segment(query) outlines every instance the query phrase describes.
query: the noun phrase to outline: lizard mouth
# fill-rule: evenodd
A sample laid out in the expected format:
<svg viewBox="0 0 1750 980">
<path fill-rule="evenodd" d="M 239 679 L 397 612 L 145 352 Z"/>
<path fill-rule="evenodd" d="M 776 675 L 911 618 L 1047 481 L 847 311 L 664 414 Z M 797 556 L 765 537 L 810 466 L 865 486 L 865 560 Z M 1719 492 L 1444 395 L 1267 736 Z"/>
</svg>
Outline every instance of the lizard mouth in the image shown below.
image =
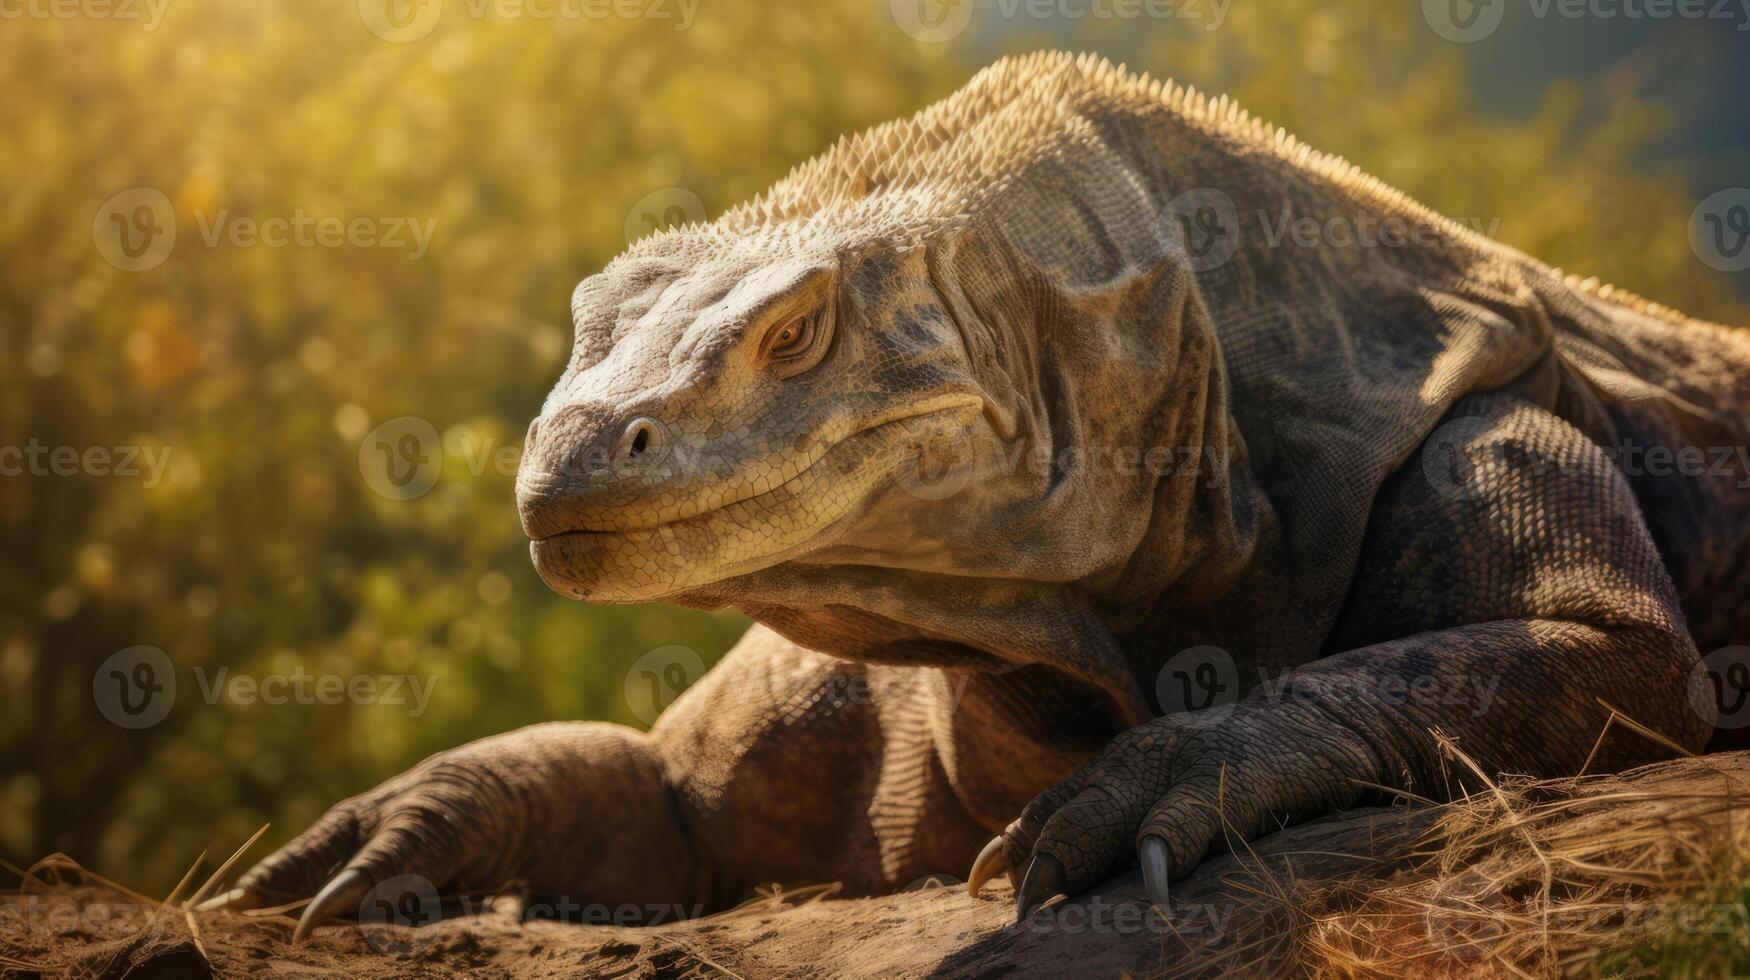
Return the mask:
<svg viewBox="0 0 1750 980">
<path fill-rule="evenodd" d="M 585 601 L 621 603 L 654 601 L 787 561 L 819 545 L 823 533 L 854 512 L 903 464 L 896 448 L 949 422 L 957 426 L 982 412 L 982 400 L 961 396 L 950 402 L 872 424 L 835 441 L 798 472 L 769 489 L 667 521 L 637 527 L 606 529 L 580 527 L 556 531 L 530 540 L 531 559 L 546 584 L 559 594 Z"/>
</svg>

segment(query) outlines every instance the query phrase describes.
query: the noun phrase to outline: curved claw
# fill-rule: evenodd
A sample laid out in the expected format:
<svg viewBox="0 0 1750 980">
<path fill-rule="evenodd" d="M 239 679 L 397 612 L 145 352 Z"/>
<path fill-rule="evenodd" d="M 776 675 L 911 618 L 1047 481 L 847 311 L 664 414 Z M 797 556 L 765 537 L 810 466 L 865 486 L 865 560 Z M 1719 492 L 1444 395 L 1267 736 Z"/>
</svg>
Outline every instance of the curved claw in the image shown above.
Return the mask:
<svg viewBox="0 0 1750 980">
<path fill-rule="evenodd" d="M 969 896 L 976 898 L 985 884 L 999 872 L 1007 872 L 1013 878 L 1013 871 L 1007 859 L 1005 836 L 999 834 L 984 846 L 975 860 L 969 873 L 967 887 Z"/>
<path fill-rule="evenodd" d="M 294 931 L 292 942 L 298 944 L 313 930 L 344 909 L 356 908 L 373 886 L 364 871 L 357 869 L 345 869 L 318 892 L 304 912 Z"/>
<path fill-rule="evenodd" d="M 262 897 L 244 888 L 238 888 L 205 900 L 194 907 L 193 911 L 200 913 L 223 911 L 241 912 L 261 907 L 263 903 Z"/>
<path fill-rule="evenodd" d="M 1152 905 L 1164 914 L 1169 910 L 1169 886 L 1170 852 L 1166 841 L 1158 836 L 1149 835 L 1142 838 L 1138 846 L 1140 864 L 1146 891 Z"/>
<path fill-rule="evenodd" d="M 1017 924 L 1023 921 L 1051 897 L 1065 892 L 1067 885 L 1065 870 L 1059 860 L 1048 854 L 1037 854 L 1027 869 L 1017 896 Z"/>
</svg>

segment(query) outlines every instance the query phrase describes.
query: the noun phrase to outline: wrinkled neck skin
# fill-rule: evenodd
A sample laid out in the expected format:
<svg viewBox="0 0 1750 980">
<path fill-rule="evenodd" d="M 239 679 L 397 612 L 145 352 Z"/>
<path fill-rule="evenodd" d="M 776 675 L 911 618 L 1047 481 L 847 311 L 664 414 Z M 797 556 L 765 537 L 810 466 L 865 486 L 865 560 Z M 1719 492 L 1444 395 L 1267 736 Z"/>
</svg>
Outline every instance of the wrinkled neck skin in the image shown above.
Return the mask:
<svg viewBox="0 0 1750 980">
<path fill-rule="evenodd" d="M 1240 687 L 1318 657 L 1348 591 L 1374 490 L 1409 458 L 1459 395 L 1506 384 L 1547 353 L 1552 327 L 1535 285 L 1560 286 L 1541 265 L 1454 227 L 1396 194 L 1345 175 L 1312 170 L 1164 109 L 1100 111 L 1078 119 L 1076 137 L 1017 172 L 955 229 L 924 241 L 930 281 L 986 397 L 981 429 L 948 446 L 921 446 L 919 456 L 947 465 L 939 479 L 900 480 L 855 516 L 831 526 L 807 556 L 679 599 L 706 605 L 734 605 L 798 642 L 848 658 L 993 671 L 1034 664 L 1062 673 L 1066 700 L 1103 694 L 1116 728 L 1158 711 L 1159 667 L 1176 652 L 1206 644 L 1226 649 L 1241 669 Z M 1394 247 L 1272 239 L 1272 222 L 1287 219 L 1361 227 L 1388 217 L 1425 237 Z M 1236 233 L 1229 258 L 1192 262 L 1187 245 L 1209 202 L 1226 207 Z"/>
<path fill-rule="evenodd" d="M 1246 447 L 1230 412 L 1228 383 L 1215 330 L 1194 275 L 1159 231 L 1157 195 L 1074 202 L 1074 187 L 1126 185 L 1111 159 L 1042 163 L 1024 180 L 1042 193 L 1013 192 L 967 225 L 926 245 L 929 275 L 987 397 L 982 422 L 954 439 L 914 447 L 920 459 L 857 516 L 832 528 L 809 556 L 674 598 L 684 604 L 737 607 L 796 642 L 849 659 L 937 666 L 981 675 L 974 682 L 1002 688 L 1000 673 L 1040 664 L 1064 675 L 1062 714 L 1085 722 L 1089 700 L 1106 704 L 1107 727 L 1116 730 L 1153 716 L 1155 679 L 1134 647 L 1137 631 L 1163 603 L 1197 609 L 1219 602 L 1275 538 L 1275 513 L 1248 468 Z M 1202 641 L 1193 634 L 1166 641 L 1156 628 L 1145 643 L 1180 648 Z M 1040 690 L 1028 671 L 1030 698 Z"/>
</svg>

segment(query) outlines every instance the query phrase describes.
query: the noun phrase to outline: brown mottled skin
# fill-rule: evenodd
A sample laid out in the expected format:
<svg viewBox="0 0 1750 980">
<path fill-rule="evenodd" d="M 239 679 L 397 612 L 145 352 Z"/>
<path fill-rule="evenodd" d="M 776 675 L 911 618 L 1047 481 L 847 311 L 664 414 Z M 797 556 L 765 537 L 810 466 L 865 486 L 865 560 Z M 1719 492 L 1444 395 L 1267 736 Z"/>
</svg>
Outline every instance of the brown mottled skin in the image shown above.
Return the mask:
<svg viewBox="0 0 1750 980">
<path fill-rule="evenodd" d="M 460 747 L 348 802 L 243 878 L 232 905 L 307 896 L 330 881 L 300 930 L 356 905 L 372 881 L 414 872 L 447 891 L 488 890 L 512 880 L 582 902 L 729 906 L 758 884 L 842 881 L 852 893 L 891 891 L 930 873 L 962 871 L 995 833 L 972 878 L 1012 869 L 1023 914 L 1058 891 L 1073 894 L 1138 860 L 1156 900 L 1212 850 L 1399 789 L 1437 798 L 1454 790 L 1432 732 L 1448 735 L 1487 771 L 1563 775 L 1580 769 L 1613 706 L 1691 750 L 1708 743 L 1715 719 L 1697 652 L 1750 641 L 1750 471 L 1750 340 L 1550 268 L 1465 230 L 1229 106 L 1086 59 L 1048 54 L 1002 61 L 920 116 L 849 139 L 718 221 L 645 239 L 576 290 L 576 352 L 530 430 L 517 499 L 537 569 L 554 590 L 582 600 L 738 607 L 760 624 L 644 734 L 599 722 L 541 725 Z M 1406 244 L 1273 241 L 1262 231 L 1286 215 L 1420 231 Z M 1670 750 L 1620 728 L 1602 743 L 1594 770 L 1652 761 Z M 1703 473 L 1645 464 L 1650 447 L 1709 452 Z M 1157 448 L 1173 465 L 1135 465 Z"/>
</svg>

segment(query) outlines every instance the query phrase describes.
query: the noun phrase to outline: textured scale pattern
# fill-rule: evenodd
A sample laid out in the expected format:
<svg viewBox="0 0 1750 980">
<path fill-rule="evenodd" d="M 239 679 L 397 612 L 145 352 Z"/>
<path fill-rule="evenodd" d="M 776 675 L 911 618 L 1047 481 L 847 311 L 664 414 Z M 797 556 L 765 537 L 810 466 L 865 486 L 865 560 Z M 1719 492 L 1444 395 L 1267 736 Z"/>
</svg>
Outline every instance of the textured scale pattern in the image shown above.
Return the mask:
<svg viewBox="0 0 1750 980">
<path fill-rule="evenodd" d="M 300 931 L 355 906 L 375 881 L 410 872 L 445 890 L 488 890 L 514 880 L 541 895 L 724 908 L 763 883 L 842 882 L 851 894 L 888 891 L 973 862 L 972 892 L 1007 870 L 1022 914 L 1138 861 L 1156 899 L 1208 854 L 1283 825 L 1404 791 L 1439 797 L 1464 783 L 1440 755 L 1438 732 L 1490 770 L 1565 776 L 1584 763 L 1612 707 L 1692 750 L 1719 743 L 1699 655 L 1750 636 L 1750 340 L 1614 288 L 1564 274 L 1484 238 L 1219 99 L 1089 58 L 1047 53 L 1001 60 L 934 107 L 843 140 L 723 217 L 644 238 L 575 291 L 575 353 L 529 432 L 517 502 L 536 568 L 555 590 L 577 599 L 739 608 L 760 624 L 644 734 L 598 723 L 540 725 L 455 749 L 347 802 L 243 878 L 233 905 L 317 896 Z M 1395 221 L 1422 236 L 1404 248 L 1274 241 L 1247 228 L 1300 216 L 1320 224 Z M 1658 759 L 1659 744 L 1619 731 L 1599 745 L 1594 770 Z M 1231 251 L 1205 263 L 1181 221 L 1189 216 Z M 774 359 L 770 336 L 801 323 L 807 340 Z M 1711 464 L 1678 472 L 1649 462 L 1691 451 Z"/>
</svg>

